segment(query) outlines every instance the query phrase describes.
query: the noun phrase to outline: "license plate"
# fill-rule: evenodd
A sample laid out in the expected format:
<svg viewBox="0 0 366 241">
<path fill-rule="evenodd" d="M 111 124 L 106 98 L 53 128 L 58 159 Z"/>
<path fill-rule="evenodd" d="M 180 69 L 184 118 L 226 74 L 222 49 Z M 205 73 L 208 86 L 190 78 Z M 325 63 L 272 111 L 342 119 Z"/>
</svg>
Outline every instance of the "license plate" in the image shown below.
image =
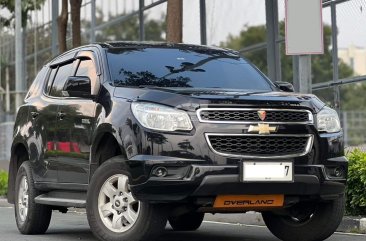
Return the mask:
<svg viewBox="0 0 366 241">
<path fill-rule="evenodd" d="M 284 196 L 283 194 L 280 194 L 276 195 L 220 195 L 216 197 L 214 204 L 214 208 L 223 208 L 227 209 L 232 208 L 243 208 L 251 210 L 249 209 L 261 208 L 278 207 L 282 207 L 284 203 Z"/>
<path fill-rule="evenodd" d="M 244 161 L 242 168 L 242 180 L 245 182 L 293 182 L 293 162 L 256 162 Z"/>
</svg>

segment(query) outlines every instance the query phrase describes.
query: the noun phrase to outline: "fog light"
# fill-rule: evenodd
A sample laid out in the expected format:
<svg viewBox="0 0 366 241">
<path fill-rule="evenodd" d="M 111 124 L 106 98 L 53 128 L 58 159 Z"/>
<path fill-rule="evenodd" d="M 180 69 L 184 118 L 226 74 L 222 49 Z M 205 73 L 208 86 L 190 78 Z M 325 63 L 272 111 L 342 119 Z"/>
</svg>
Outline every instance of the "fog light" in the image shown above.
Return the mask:
<svg viewBox="0 0 366 241">
<path fill-rule="evenodd" d="M 164 167 L 156 167 L 153 171 L 153 175 L 159 177 L 163 177 L 167 176 L 168 172 L 168 170 Z"/>
<path fill-rule="evenodd" d="M 335 169 L 334 167 L 333 174 L 335 177 L 342 177 L 344 173 L 344 172 L 342 167 L 336 167 Z"/>
</svg>

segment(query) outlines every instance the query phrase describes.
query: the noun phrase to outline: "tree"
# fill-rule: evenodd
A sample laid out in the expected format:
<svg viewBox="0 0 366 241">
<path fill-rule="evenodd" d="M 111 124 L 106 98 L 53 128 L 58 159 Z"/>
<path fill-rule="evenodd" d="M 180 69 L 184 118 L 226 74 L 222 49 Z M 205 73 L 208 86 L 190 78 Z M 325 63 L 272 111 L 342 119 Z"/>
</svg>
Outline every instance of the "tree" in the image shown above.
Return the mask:
<svg viewBox="0 0 366 241">
<path fill-rule="evenodd" d="M 167 7 L 167 36 L 166 38 L 168 42 L 177 43 L 178 43 L 182 42 L 183 34 L 182 35 L 183 17 L 183 1 L 181 0 L 168 0 Z"/>
<path fill-rule="evenodd" d="M 21 49 L 23 60 L 27 54 L 27 45 L 31 41 L 27 41 L 27 25 L 29 18 L 29 12 L 35 10 L 39 10 L 44 3 L 45 0 L 22 0 L 21 3 L 22 26 L 21 36 L 23 44 L 23 46 L 22 51 Z M 4 16 L 0 16 L 0 20 L 3 24 L 3 26 L 7 26 L 8 27 L 14 24 L 15 16 L 15 0 L 0 0 L 0 9 L 6 9 L 10 12 L 10 16 L 7 18 L 2 17 Z M 29 80 L 29 76 L 26 76 L 27 62 L 28 61 L 24 61 L 22 72 L 23 72 L 24 79 Z M 15 76 L 11 78 L 11 79 L 15 79 Z M 11 72 L 10 75 L 12 74 Z"/>
<path fill-rule="evenodd" d="M 66 39 L 67 31 L 68 13 L 68 0 L 62 0 L 62 4 L 61 13 L 59 17 L 58 18 L 58 31 L 59 49 L 60 53 L 62 53 L 66 51 L 67 50 Z"/>
<path fill-rule="evenodd" d="M 28 19 L 28 15 L 29 11 L 36 10 L 40 9 L 43 4 L 45 0 L 23 0 L 21 1 L 22 7 L 21 11 L 22 15 L 22 27 L 26 29 Z M 0 16 L 0 21 L 2 21 L 3 22 L 5 26 L 9 26 L 15 18 L 15 0 L 0 0 L 0 5 L 2 9 L 8 9 L 11 14 L 9 18 L 5 18 Z"/>
<path fill-rule="evenodd" d="M 99 42 L 107 41 L 126 40 L 135 41 L 139 40 L 139 21 L 138 16 L 133 16 L 117 26 L 110 26 L 104 29 L 100 32 L 96 32 L 96 40 Z M 145 39 L 149 41 L 163 41 L 165 40 L 164 36 L 166 27 L 165 16 L 160 17 L 163 20 L 148 19 L 146 15 L 144 24 L 145 26 Z M 102 12 L 99 12 L 100 17 L 97 18 L 97 23 L 101 23 L 103 18 Z"/>
<path fill-rule="evenodd" d="M 324 25 L 324 45 L 325 47 L 323 55 L 312 55 L 312 79 L 313 83 L 318 83 L 332 80 L 333 76 L 331 40 L 331 27 L 328 25 Z M 238 50 L 252 45 L 266 41 L 266 29 L 264 25 L 257 26 L 245 26 L 238 36 L 229 35 L 226 41 L 221 43 L 221 46 Z M 267 73 L 266 49 L 243 54 L 248 59 L 258 67 L 262 72 Z M 284 48 L 281 48 L 281 57 L 282 79 L 284 81 L 293 82 L 292 57 L 290 56 L 286 56 Z M 340 61 L 339 64 L 339 78 L 346 78 L 352 76 L 353 72 L 352 68 L 345 64 L 344 62 Z M 326 89 L 317 91 L 315 93 L 328 103 L 332 103 L 333 99 L 333 89 Z M 285 28 L 284 22 L 280 22 L 280 35 L 284 36 Z"/>
<path fill-rule="evenodd" d="M 80 12 L 82 0 L 70 0 L 71 11 L 72 29 L 72 39 L 73 47 L 77 47 L 81 45 L 81 33 Z"/>
</svg>

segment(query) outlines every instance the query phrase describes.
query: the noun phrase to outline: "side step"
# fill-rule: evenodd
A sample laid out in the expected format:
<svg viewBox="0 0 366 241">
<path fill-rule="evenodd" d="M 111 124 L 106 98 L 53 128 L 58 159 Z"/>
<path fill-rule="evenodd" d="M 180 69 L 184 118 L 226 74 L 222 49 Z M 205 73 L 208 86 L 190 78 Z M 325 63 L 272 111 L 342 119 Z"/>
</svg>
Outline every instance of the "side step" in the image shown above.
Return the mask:
<svg viewBox="0 0 366 241">
<path fill-rule="evenodd" d="M 85 208 L 86 206 L 86 192 L 74 192 L 68 191 L 70 192 L 62 191 L 51 191 L 51 192 L 37 196 L 34 201 L 39 204 L 49 205 L 54 206 L 72 207 L 79 208 Z"/>
</svg>

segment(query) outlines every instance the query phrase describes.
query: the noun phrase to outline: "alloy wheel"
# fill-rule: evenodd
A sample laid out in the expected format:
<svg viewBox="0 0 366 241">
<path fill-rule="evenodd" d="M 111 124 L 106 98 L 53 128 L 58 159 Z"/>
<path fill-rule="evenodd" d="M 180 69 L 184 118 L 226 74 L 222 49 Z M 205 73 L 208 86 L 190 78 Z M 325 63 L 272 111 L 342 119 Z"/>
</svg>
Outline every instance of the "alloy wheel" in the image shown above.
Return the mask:
<svg viewBox="0 0 366 241">
<path fill-rule="evenodd" d="M 122 174 L 116 174 L 107 179 L 100 189 L 98 200 L 98 208 L 100 217 L 105 226 L 110 230 L 117 233 L 123 233 L 132 228 L 136 221 L 139 215 L 140 209 L 140 202 L 133 197 L 129 187 L 128 181 L 128 177 Z"/>
</svg>

